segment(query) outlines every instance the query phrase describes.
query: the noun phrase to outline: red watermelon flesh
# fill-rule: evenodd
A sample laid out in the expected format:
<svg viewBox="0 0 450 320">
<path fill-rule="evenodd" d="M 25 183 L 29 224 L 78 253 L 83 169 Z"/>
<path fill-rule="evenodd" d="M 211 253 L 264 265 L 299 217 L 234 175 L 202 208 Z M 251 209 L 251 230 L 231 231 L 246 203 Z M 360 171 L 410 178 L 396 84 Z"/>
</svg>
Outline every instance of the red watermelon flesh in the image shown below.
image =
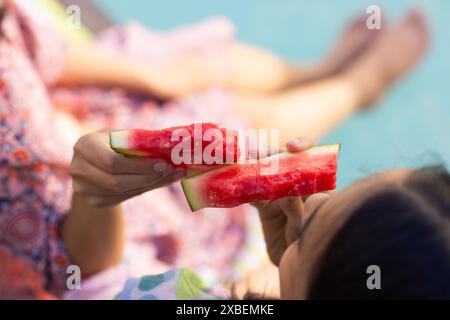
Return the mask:
<svg viewBox="0 0 450 320">
<path fill-rule="evenodd" d="M 110 133 L 110 145 L 112 149 L 121 154 L 129 156 L 147 157 L 154 159 L 162 159 L 175 166 L 185 168 L 191 172 L 205 171 L 224 164 L 236 163 L 239 157 L 238 135 L 236 131 L 220 127 L 213 123 L 197 123 L 192 125 L 172 127 L 160 130 L 148 130 L 138 129 L 122 131 L 114 131 Z M 186 158 L 180 159 L 184 154 L 181 152 L 172 154 L 173 149 L 186 137 L 190 137 L 190 141 L 186 142 L 190 145 L 190 153 Z M 210 129 L 215 130 L 220 140 L 216 142 L 216 136 L 209 139 L 203 135 Z M 215 147 L 211 149 L 211 155 L 214 159 L 205 157 L 203 153 L 208 146 L 213 143 Z M 183 132 L 186 136 L 173 136 L 177 132 Z M 220 159 L 221 161 L 214 162 L 215 159 Z"/>
<path fill-rule="evenodd" d="M 337 160 L 340 146 L 336 144 L 312 147 L 302 152 L 296 153 L 283 153 L 269 157 L 253 164 L 235 164 L 214 170 L 183 180 L 182 184 L 185 195 L 193 211 L 207 207 L 233 207 L 245 203 L 261 200 L 273 200 L 284 197 L 306 195 L 335 189 L 336 185 Z M 275 169 L 267 171 L 271 167 Z"/>
</svg>

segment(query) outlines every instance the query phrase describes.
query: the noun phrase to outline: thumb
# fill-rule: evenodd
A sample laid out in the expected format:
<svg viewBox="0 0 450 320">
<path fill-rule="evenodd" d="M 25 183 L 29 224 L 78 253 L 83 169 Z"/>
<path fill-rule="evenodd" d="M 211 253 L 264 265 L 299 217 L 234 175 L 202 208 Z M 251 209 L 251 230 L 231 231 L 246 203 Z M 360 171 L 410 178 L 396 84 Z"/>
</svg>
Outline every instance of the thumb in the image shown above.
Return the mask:
<svg viewBox="0 0 450 320">
<path fill-rule="evenodd" d="M 280 200 L 280 207 L 287 218 L 290 226 L 296 228 L 301 228 L 302 222 L 302 216 L 304 209 L 304 205 L 301 197 L 287 197 Z"/>
<path fill-rule="evenodd" d="M 299 152 L 304 150 L 312 146 L 313 144 L 311 141 L 306 138 L 299 138 L 299 137 L 291 140 L 286 143 L 287 150 L 290 152 Z"/>
</svg>

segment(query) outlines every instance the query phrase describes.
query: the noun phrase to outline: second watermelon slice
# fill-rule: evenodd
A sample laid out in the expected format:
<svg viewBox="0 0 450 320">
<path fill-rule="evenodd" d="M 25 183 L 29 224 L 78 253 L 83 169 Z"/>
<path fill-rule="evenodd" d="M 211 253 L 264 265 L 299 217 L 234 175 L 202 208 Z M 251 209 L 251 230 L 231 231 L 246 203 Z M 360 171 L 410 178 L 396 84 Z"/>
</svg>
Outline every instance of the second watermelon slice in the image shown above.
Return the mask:
<svg viewBox="0 0 450 320">
<path fill-rule="evenodd" d="M 261 200 L 273 200 L 288 196 L 294 196 L 307 195 L 323 191 L 333 190 L 336 186 L 337 161 L 340 148 L 339 144 L 312 147 L 302 152 L 294 153 L 286 152 L 269 157 L 252 164 L 246 163 L 234 164 L 217 169 L 183 180 L 181 184 L 192 211 L 207 207 L 233 207 L 245 203 Z"/>
</svg>

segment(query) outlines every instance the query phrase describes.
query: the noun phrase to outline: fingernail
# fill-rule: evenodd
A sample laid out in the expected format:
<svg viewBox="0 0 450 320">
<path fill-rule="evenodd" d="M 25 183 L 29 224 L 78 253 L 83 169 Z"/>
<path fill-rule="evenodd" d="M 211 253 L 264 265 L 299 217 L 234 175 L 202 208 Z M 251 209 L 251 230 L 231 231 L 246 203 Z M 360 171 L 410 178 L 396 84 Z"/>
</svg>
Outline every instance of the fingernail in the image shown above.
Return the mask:
<svg viewBox="0 0 450 320">
<path fill-rule="evenodd" d="M 179 180 L 183 179 L 186 175 L 186 170 L 185 170 L 181 168 L 178 168 L 174 170 L 173 177 L 174 180 Z"/>
<path fill-rule="evenodd" d="M 297 148 L 305 148 L 309 146 L 309 141 L 303 138 L 295 138 L 289 142 L 288 143 Z"/>
<path fill-rule="evenodd" d="M 167 170 L 168 168 L 169 167 L 167 162 L 164 161 L 160 161 L 158 162 L 153 165 L 153 169 L 156 171 L 163 172 Z"/>
</svg>

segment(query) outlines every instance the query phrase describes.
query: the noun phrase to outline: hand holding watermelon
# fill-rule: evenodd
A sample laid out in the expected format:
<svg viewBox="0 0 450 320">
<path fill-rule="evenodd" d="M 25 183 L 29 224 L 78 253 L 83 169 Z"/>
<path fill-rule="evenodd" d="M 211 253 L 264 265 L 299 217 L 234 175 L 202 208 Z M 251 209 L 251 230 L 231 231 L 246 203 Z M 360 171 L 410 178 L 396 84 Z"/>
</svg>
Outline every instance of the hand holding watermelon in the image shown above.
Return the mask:
<svg viewBox="0 0 450 320">
<path fill-rule="evenodd" d="M 158 188 L 183 178 L 186 174 L 185 168 L 174 168 L 166 161 L 158 159 L 148 159 L 133 157 L 125 157 L 116 153 L 110 148 L 108 132 L 96 132 L 81 137 L 74 146 L 74 154 L 70 169 L 70 173 L 73 179 L 73 190 L 74 194 L 80 194 L 91 205 L 97 207 L 104 207 L 113 206 L 121 202 L 150 190 Z"/>
<path fill-rule="evenodd" d="M 268 254 L 270 259 L 275 265 L 279 265 L 282 255 L 292 242 L 296 240 L 306 219 L 303 201 L 301 197 L 288 197 L 273 201 L 269 201 L 265 200 L 252 203 L 258 210 L 262 226 Z M 297 138 L 288 142 L 286 146 L 289 152 L 300 152 L 312 146 L 312 143 L 306 139 Z"/>
<path fill-rule="evenodd" d="M 258 209 L 266 244 L 267 251 L 271 262 L 278 266 L 284 253 L 289 247 L 289 246 L 300 238 L 307 222 L 311 219 L 313 214 L 329 196 L 329 192 L 320 192 L 306 197 L 287 197 L 272 201 L 265 200 L 253 202 L 252 205 Z M 302 138 L 297 138 L 288 142 L 286 146 L 288 151 L 293 153 L 303 151 L 312 146 L 311 142 Z"/>
</svg>

